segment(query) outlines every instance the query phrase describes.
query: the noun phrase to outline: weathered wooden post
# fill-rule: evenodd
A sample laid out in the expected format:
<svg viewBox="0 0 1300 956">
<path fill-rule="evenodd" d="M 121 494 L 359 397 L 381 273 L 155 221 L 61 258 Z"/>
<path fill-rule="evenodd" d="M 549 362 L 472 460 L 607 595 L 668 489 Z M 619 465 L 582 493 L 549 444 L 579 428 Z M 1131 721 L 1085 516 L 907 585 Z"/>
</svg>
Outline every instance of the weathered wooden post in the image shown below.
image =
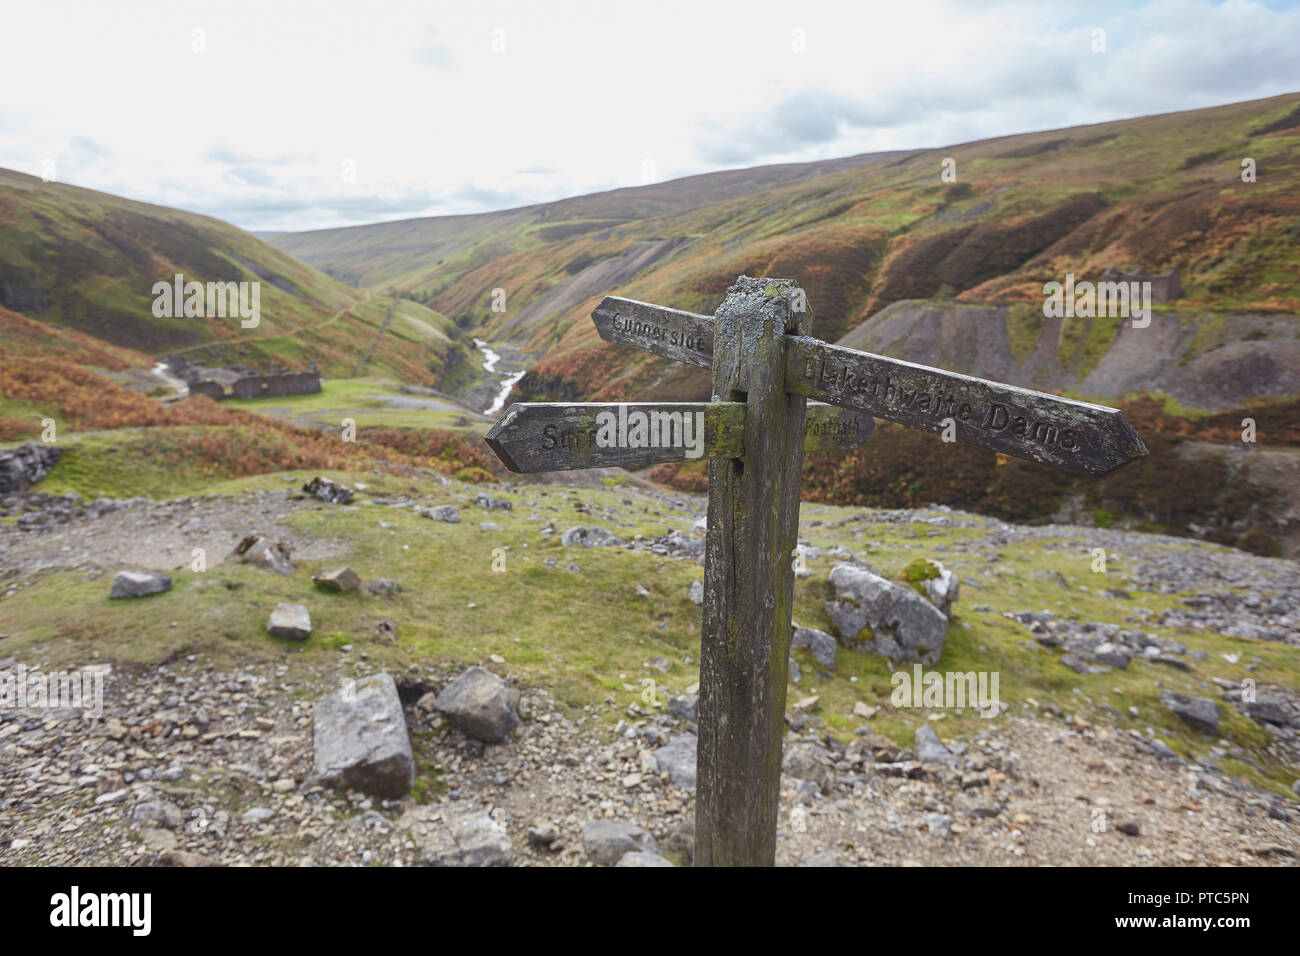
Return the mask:
<svg viewBox="0 0 1300 956">
<path fill-rule="evenodd" d="M 824 343 L 809 336 L 812 316 L 803 293 L 793 281 L 739 277 L 713 318 L 617 297 L 606 297 L 592 314 L 600 337 L 713 370 L 711 403 L 528 403 L 512 405 L 484 439 L 510 469 L 523 473 L 615 465 L 634 467 L 704 456 L 710 459 L 697 756 L 696 863 L 700 865 L 771 865 L 775 861 L 781 757 L 803 452 L 850 448 L 868 440 L 876 416 L 1079 474 L 1097 476 L 1148 452 L 1120 411 Z M 807 403 L 809 396 L 832 404 Z"/>
<path fill-rule="evenodd" d="M 794 576 L 792 560 L 797 539 L 806 400 L 787 394 L 785 387 L 785 334 L 806 333 L 811 319 L 802 293 L 792 282 L 741 277 L 717 312 L 713 351 L 713 400 L 745 403 L 744 457 L 710 459 L 699 701 L 695 854 L 699 865 L 770 865 L 774 863 Z"/>
</svg>

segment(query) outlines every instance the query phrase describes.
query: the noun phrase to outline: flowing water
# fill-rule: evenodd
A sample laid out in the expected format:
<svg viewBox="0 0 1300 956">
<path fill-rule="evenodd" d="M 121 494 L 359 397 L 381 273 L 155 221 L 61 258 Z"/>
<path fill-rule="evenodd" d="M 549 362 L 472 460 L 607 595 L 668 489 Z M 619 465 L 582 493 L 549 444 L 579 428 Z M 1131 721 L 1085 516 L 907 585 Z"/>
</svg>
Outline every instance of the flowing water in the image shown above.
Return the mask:
<svg viewBox="0 0 1300 956">
<path fill-rule="evenodd" d="M 179 395 L 188 395 L 188 385 L 181 379 L 172 374 L 168 365 L 164 362 L 158 362 L 153 369 L 154 374 L 171 386 L 176 389 Z"/>
<path fill-rule="evenodd" d="M 500 390 L 492 403 L 483 413 L 488 416 L 492 416 L 501 411 L 514 385 L 526 374 L 526 369 L 507 375 L 502 378 Z M 486 342 L 474 337 L 473 344 L 484 354 L 484 361 L 483 365 L 485 372 L 493 373 L 501 357 Z"/>
</svg>

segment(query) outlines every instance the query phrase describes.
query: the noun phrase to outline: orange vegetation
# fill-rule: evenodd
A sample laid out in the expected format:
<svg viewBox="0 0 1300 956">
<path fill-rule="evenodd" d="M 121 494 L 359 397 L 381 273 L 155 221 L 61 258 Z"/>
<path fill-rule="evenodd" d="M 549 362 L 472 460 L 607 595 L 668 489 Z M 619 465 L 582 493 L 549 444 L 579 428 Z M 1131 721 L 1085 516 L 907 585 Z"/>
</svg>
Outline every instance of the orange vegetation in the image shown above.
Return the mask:
<svg viewBox="0 0 1300 956">
<path fill-rule="evenodd" d="M 63 426 L 75 430 L 99 430 L 142 427 L 183 429 L 188 426 L 207 426 L 212 430 L 200 432 L 178 431 L 171 436 L 176 456 L 206 462 L 208 474 L 236 477 L 288 469 L 315 468 L 337 470 L 376 467 L 404 469 L 419 465 L 454 474 L 467 474 L 480 481 L 495 481 L 488 469 L 492 461 L 458 434 L 450 432 L 405 432 L 391 428 L 365 431 L 357 443 L 346 443 L 328 433 L 222 406 L 202 395 L 168 405 L 121 386 L 73 362 L 58 358 L 21 356 L 10 349 L 0 348 L 0 396 L 56 407 Z M 40 430 L 36 420 L 0 419 L 0 438 L 32 437 Z"/>
</svg>

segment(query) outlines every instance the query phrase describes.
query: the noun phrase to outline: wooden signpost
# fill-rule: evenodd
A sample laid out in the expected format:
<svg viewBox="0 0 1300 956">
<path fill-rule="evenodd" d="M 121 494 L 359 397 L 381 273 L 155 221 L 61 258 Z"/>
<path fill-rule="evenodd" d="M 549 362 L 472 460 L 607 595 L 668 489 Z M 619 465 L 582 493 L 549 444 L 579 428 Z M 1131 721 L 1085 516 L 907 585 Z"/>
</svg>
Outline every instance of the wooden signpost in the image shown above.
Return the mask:
<svg viewBox="0 0 1300 956">
<path fill-rule="evenodd" d="M 514 404 L 486 435 L 486 441 L 512 471 L 531 472 L 610 466 L 634 467 L 700 457 L 708 458 L 709 494 L 701 651 L 695 859 L 697 865 L 771 865 L 774 861 L 802 460 L 805 451 L 853 447 L 868 439 L 875 416 L 1083 475 L 1099 476 L 1148 452 L 1120 411 L 828 344 L 810 336 L 812 316 L 803 293 L 792 281 L 740 276 L 713 318 L 616 297 L 606 297 L 592 314 L 601 337 L 712 370 L 712 400 L 706 403 Z"/>
</svg>

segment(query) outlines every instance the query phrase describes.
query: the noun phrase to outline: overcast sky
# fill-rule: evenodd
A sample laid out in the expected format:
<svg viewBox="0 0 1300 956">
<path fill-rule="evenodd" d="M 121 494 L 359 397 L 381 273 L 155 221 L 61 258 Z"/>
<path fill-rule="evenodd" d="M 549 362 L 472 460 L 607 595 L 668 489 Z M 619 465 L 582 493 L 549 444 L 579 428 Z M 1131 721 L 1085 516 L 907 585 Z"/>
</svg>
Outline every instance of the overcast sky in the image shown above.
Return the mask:
<svg viewBox="0 0 1300 956">
<path fill-rule="evenodd" d="M 296 230 L 429 215 L 492 210 L 719 169 L 841 156 L 872 150 L 938 146 L 992 136 L 1226 103 L 1300 90 L 1300 12 L 1295 3 L 1171 0 L 1127 4 L 916 0 L 611 2 L 554 0 L 481 2 L 279 2 L 22 2 L 0 0 L 0 165 L 40 176 L 52 159 L 56 180 L 217 216 L 251 230 Z M 1104 52 L 1094 52 L 1098 30 L 1104 30 Z"/>
</svg>

